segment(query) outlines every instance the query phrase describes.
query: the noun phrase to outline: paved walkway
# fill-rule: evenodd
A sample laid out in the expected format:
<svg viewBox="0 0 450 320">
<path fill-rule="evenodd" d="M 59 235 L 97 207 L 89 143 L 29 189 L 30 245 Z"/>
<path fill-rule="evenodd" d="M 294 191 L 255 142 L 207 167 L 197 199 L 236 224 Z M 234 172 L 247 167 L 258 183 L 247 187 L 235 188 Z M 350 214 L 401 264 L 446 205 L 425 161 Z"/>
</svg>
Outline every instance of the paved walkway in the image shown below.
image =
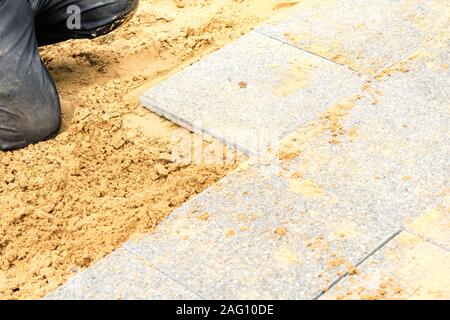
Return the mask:
<svg viewBox="0 0 450 320">
<path fill-rule="evenodd" d="M 335 0 L 331 1 L 303 1 L 288 13 L 246 35 L 230 45 L 214 53 L 145 93 L 142 102 L 152 110 L 190 129 L 211 135 L 251 155 L 251 159 L 218 183 L 186 203 L 161 224 L 156 232 L 140 240 L 130 241 L 94 266 L 77 275 L 46 298 L 53 299 L 134 299 L 261 299 L 418 298 L 423 297 L 450 298 L 450 241 L 449 186 L 450 60 L 450 5 L 438 0 L 360 1 Z"/>
</svg>

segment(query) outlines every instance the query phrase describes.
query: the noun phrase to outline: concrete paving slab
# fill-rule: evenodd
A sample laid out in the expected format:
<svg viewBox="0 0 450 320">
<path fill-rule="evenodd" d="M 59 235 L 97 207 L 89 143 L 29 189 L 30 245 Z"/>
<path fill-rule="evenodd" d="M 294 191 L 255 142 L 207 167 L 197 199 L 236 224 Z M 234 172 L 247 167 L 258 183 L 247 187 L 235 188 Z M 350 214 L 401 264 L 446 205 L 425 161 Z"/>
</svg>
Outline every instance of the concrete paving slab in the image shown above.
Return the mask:
<svg viewBox="0 0 450 320">
<path fill-rule="evenodd" d="M 313 299 L 332 283 L 338 279 L 399 230 L 387 227 L 380 223 L 376 213 L 359 214 L 358 210 L 349 211 L 341 209 L 347 206 L 331 194 L 315 195 L 306 187 L 304 195 L 291 188 L 289 179 L 275 174 L 267 175 L 265 166 L 254 165 L 241 172 L 236 172 L 226 177 L 220 184 L 196 197 L 172 214 L 159 228 L 157 232 L 140 241 L 130 241 L 124 246 L 128 250 L 145 259 L 181 283 L 207 298 L 216 299 L 240 298 L 245 299 Z"/>
<path fill-rule="evenodd" d="M 73 300 L 123 300 L 146 299 L 156 300 L 177 299 L 199 299 L 200 297 L 179 284 L 170 278 L 140 259 L 123 249 L 119 249 L 95 265 L 72 278 L 65 284 L 47 296 L 45 299 L 50 300 L 64 300 L 68 299 Z"/>
<path fill-rule="evenodd" d="M 251 32 L 230 45 L 214 53 L 189 67 L 173 77 L 147 91 L 142 98 L 144 105 L 153 111 L 197 133 L 207 133 L 230 145 L 235 146 L 245 153 L 258 154 L 265 151 L 267 146 L 277 141 L 296 128 L 305 124 L 332 103 L 358 89 L 363 80 L 360 76 L 348 69 L 255 32 Z"/>
<path fill-rule="evenodd" d="M 377 76 L 374 81 L 368 84 L 360 95 L 352 100 L 341 102 L 329 116 L 328 128 L 315 139 L 298 147 L 301 151 L 300 156 L 289 164 L 292 170 L 301 172 L 304 177 L 315 181 L 349 203 L 366 211 L 373 211 L 386 218 L 386 223 L 400 226 L 404 224 L 406 218 L 414 217 L 439 204 L 441 193 L 448 189 L 448 159 L 450 159 L 450 150 L 448 125 L 450 121 L 450 72 L 446 64 L 449 60 L 448 46 L 437 43 L 424 49 L 418 50 L 415 54 Z"/>
<path fill-rule="evenodd" d="M 449 37 L 448 31 L 450 27 L 450 6 L 447 1 L 399 0 L 360 0 L 356 1 L 340 0 L 305 0 L 289 11 L 287 15 L 272 22 L 261 26 L 257 31 L 341 64 L 346 65 L 363 74 L 373 74 L 415 50 L 414 49 L 431 40 L 439 38 L 444 39 Z"/>
<path fill-rule="evenodd" d="M 450 253 L 428 242 L 413 234 L 407 232 L 403 232 L 360 266 L 358 274 L 346 277 L 335 285 L 331 290 L 321 297 L 321 299 L 445 299 L 450 298 L 450 276 L 447 269 L 450 264 Z"/>
</svg>

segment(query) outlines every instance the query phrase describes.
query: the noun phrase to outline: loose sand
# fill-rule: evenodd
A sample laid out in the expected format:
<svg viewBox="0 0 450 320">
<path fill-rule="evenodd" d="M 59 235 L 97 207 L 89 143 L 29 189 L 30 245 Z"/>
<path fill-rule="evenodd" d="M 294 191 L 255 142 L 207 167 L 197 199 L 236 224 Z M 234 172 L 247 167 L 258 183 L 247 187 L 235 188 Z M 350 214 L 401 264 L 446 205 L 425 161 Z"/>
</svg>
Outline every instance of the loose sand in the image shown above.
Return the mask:
<svg viewBox="0 0 450 320">
<path fill-rule="evenodd" d="M 264 0 L 141 0 L 140 8 L 131 22 L 114 33 L 93 41 L 83 40 L 71 41 L 41 49 L 42 57 L 54 77 L 63 102 L 64 122 L 63 132 L 56 139 L 38 144 L 19 151 L 0 153 L 0 299 L 27 299 L 40 298 L 66 281 L 69 276 L 108 254 L 132 236 L 152 231 L 158 223 L 178 206 L 222 177 L 237 164 L 195 164 L 183 165 L 171 163 L 167 158 L 173 147 L 171 138 L 176 126 L 144 109 L 138 102 L 138 95 L 148 87 L 162 80 L 203 56 L 235 39 L 266 19 L 293 5 L 296 1 Z"/>
</svg>

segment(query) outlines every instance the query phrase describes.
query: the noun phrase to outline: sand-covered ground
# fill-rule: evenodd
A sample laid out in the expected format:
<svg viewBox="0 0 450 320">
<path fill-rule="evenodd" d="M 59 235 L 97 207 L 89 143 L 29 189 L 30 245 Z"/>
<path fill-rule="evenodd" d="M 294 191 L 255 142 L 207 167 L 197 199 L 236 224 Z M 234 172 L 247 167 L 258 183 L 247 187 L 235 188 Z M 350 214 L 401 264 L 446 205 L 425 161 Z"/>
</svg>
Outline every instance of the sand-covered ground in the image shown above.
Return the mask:
<svg viewBox="0 0 450 320">
<path fill-rule="evenodd" d="M 71 41 L 41 49 L 43 59 L 55 79 L 64 107 L 64 131 L 55 139 L 17 151 L 0 153 L 0 299 L 29 299 L 40 298 L 66 281 L 70 275 L 90 265 L 112 251 L 129 238 L 153 230 L 160 221 L 188 199 L 215 182 L 236 166 L 239 160 L 229 163 L 172 163 L 169 156 L 177 140 L 173 138 L 176 126 L 145 109 L 139 104 L 138 97 L 141 92 L 205 55 L 227 44 L 260 23 L 296 3 L 295 1 L 266 0 L 141 0 L 140 9 L 129 23 L 110 35 L 92 41 L 84 40 Z"/>
</svg>

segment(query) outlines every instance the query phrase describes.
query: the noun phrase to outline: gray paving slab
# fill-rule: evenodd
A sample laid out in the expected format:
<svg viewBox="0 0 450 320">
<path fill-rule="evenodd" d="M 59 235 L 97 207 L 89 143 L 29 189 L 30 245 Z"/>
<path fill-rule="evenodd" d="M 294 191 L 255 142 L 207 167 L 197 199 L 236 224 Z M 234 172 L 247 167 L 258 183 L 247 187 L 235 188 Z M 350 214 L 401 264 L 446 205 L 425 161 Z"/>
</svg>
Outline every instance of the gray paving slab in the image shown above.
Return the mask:
<svg viewBox="0 0 450 320">
<path fill-rule="evenodd" d="M 330 190 L 341 198 L 366 211 L 374 211 L 386 218 L 386 223 L 400 225 L 404 224 L 406 218 L 414 217 L 433 207 L 439 203 L 440 199 L 439 195 L 449 188 L 448 182 L 450 150 L 448 125 L 450 121 L 450 71 L 446 64 L 449 60 L 449 47 L 447 43 L 436 43 L 418 51 L 413 55 L 379 76 L 362 93 L 362 98 L 355 100 L 352 111 L 337 124 L 338 137 L 334 137 L 337 131 L 326 131 L 316 139 L 301 146 L 301 155 L 290 164 L 292 170 L 298 170 L 307 178 L 317 182 L 326 190 Z"/>
<path fill-rule="evenodd" d="M 382 225 L 375 212 L 361 215 L 355 210 L 350 212 L 342 209 L 348 206 L 331 194 L 316 196 L 307 191 L 305 195 L 292 190 L 290 180 L 276 174 L 267 174 L 265 166 L 255 165 L 241 172 L 236 172 L 226 177 L 220 184 L 196 197 L 172 214 L 169 219 L 160 226 L 157 232 L 140 241 L 131 241 L 124 245 L 126 249 L 145 259 L 181 283 L 205 297 L 215 299 L 266 299 L 312 299 L 399 230 Z M 205 213 L 209 214 L 207 220 L 200 219 Z"/>
<path fill-rule="evenodd" d="M 296 128 L 303 125 L 339 98 L 357 90 L 363 79 L 349 69 L 323 59 L 255 32 L 251 32 L 228 46 L 214 53 L 191 66 L 164 82 L 152 88 L 143 95 L 142 101 L 146 107 L 183 126 L 200 133 L 207 133 L 246 153 L 257 154 L 267 146 L 283 137 Z"/>
<path fill-rule="evenodd" d="M 257 31 L 329 59 L 348 66 L 364 74 L 373 74 L 385 67 L 390 65 L 428 41 L 439 38 L 448 38 L 450 25 L 449 5 L 447 1 L 433 0 L 379 0 L 375 1 L 369 0 L 350 1 L 346 0 L 303 0 L 286 15 L 260 27 Z"/>
<path fill-rule="evenodd" d="M 72 278 L 65 284 L 53 292 L 47 295 L 45 299 L 52 300 L 91 300 L 96 299 L 105 300 L 123 300 L 140 299 L 163 300 L 178 299 L 182 300 L 189 299 L 199 299 L 200 297 L 179 284 L 170 278 L 140 259 L 123 249 L 119 249 L 95 265 L 80 273 Z"/>
<path fill-rule="evenodd" d="M 324 300 L 331 299 L 450 299 L 450 276 L 448 272 L 448 267 L 450 263 L 450 252 L 436 246 L 411 233 L 403 232 L 363 263 L 359 268 L 358 274 L 346 277 L 335 285 L 332 289 L 320 298 Z"/>
</svg>

